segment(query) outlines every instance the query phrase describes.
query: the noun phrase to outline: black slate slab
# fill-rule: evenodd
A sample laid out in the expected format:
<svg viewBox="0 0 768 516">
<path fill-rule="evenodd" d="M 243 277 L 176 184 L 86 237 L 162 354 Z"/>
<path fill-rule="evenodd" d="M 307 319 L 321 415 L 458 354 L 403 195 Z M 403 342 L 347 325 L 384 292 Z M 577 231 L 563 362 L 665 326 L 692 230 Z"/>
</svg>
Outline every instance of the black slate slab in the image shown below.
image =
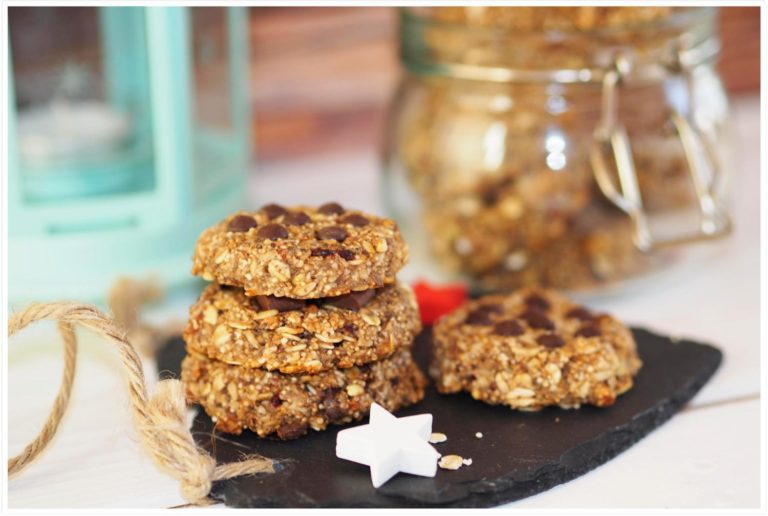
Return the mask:
<svg viewBox="0 0 768 516">
<path fill-rule="evenodd" d="M 335 458 L 335 444 L 337 427 L 290 442 L 259 439 L 249 432 L 239 436 L 213 435 L 211 420 L 200 410 L 192 426 L 198 443 L 214 453 L 218 462 L 237 461 L 244 452 L 255 452 L 280 461 L 276 474 L 236 478 L 214 483 L 212 496 L 230 506 L 243 507 L 489 507 L 527 497 L 568 481 L 606 462 L 664 423 L 703 386 L 719 366 L 723 353 L 711 346 L 684 340 L 675 341 L 642 329 L 634 329 L 639 351 L 644 364 L 633 389 L 619 398 L 614 406 L 603 409 L 584 407 L 578 410 L 549 409 L 533 413 L 518 412 L 477 402 L 467 395 L 442 396 L 430 387 L 425 400 L 415 406 L 398 412 L 398 416 L 433 413 L 433 431 L 445 432 L 449 441 L 434 446 L 442 454 L 454 453 L 473 459 L 473 465 L 454 471 L 439 470 L 435 479 L 399 474 L 377 490 L 371 486 L 368 467 Z M 182 339 L 174 337 L 160 353 L 157 361 L 163 377 L 176 376 L 184 352 Z M 426 363 L 429 345 L 429 331 L 417 338 L 415 353 L 422 366 Z M 482 440 L 475 437 L 475 432 L 483 432 Z"/>
</svg>

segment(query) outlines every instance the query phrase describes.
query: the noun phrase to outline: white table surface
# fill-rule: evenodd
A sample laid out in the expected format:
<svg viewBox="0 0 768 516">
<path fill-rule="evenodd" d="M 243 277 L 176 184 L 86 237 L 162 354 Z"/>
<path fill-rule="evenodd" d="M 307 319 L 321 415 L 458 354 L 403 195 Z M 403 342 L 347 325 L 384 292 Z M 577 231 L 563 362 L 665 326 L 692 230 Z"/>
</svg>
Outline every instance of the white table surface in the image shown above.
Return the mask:
<svg viewBox="0 0 768 516">
<path fill-rule="evenodd" d="M 726 242 L 712 244 L 711 251 L 673 266 L 670 270 L 633 285 L 628 292 L 586 300 L 590 305 L 612 312 L 628 322 L 672 334 L 688 336 L 717 344 L 726 353 L 723 365 L 710 382 L 681 413 L 617 458 L 573 481 L 536 496 L 508 505 L 516 508 L 719 507 L 760 507 L 760 365 L 762 361 L 760 339 L 760 215 L 759 100 L 754 97 L 737 100 L 733 106 L 737 146 L 733 183 L 735 234 Z M 77 376 L 70 407 L 56 438 L 44 455 L 7 486 L 9 508 L 52 507 L 88 507 L 163 508 L 185 504 L 175 482 L 157 469 L 141 450 L 130 420 L 126 390 L 117 354 L 100 340 L 82 332 Z M 382 212 L 377 185 L 377 163 L 373 150 L 354 155 L 337 156 L 263 167 L 248 185 L 254 206 L 270 200 L 286 204 L 330 199 L 375 212 Z M 8 347 L 9 453 L 17 454 L 42 424 L 60 382 L 61 350 L 53 327 L 38 326 L 15 336 Z M 170 317 L 183 318 L 194 296 L 190 289 L 174 292 L 166 303 L 147 315 L 151 320 L 161 322 Z M 417 263 L 402 272 L 407 280 L 424 275 Z M 147 361 L 148 376 L 153 377 L 154 365 Z"/>
</svg>

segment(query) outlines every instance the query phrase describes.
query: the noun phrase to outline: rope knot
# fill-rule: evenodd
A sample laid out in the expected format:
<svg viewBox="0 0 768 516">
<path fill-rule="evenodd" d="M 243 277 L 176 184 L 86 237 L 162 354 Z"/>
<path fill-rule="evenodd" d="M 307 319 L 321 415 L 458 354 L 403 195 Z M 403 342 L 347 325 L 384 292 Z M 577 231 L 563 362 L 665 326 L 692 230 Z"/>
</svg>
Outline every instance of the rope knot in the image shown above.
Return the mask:
<svg viewBox="0 0 768 516">
<path fill-rule="evenodd" d="M 94 307 L 80 304 L 58 302 L 60 303 L 35 304 L 9 318 L 8 337 L 30 324 L 44 319 L 57 320 L 65 349 L 65 365 L 63 379 L 53 408 L 42 430 L 20 455 L 9 459 L 8 466 L 9 475 L 15 474 L 39 455 L 51 441 L 67 407 L 75 371 L 77 342 L 74 325 L 84 326 L 104 337 L 115 345 L 121 356 L 128 382 L 130 404 L 142 443 L 159 468 L 179 481 L 182 493 L 188 501 L 198 504 L 205 503 L 214 481 L 245 475 L 274 472 L 272 460 L 258 456 L 250 456 L 241 461 L 217 466 L 213 457 L 205 450 L 197 446 L 190 431 L 183 383 L 178 380 L 165 380 L 158 383 L 156 393 L 149 399 L 142 366 L 139 356 L 120 325 Z"/>
</svg>

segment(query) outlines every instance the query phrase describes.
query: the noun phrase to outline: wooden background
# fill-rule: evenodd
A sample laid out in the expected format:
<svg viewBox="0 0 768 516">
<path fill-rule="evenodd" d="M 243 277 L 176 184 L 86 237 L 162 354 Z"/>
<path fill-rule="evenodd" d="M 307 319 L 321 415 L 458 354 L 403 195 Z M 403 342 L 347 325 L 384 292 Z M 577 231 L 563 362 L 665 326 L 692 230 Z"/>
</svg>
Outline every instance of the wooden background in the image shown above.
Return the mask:
<svg viewBox="0 0 768 516">
<path fill-rule="evenodd" d="M 254 8 L 250 10 L 251 40 L 251 91 L 254 114 L 254 144 L 258 160 L 271 160 L 378 145 L 383 116 L 399 75 L 396 33 L 396 13 L 392 8 L 362 7 L 358 8 Z M 730 7 L 721 9 L 721 31 L 723 46 L 720 68 L 730 93 L 734 95 L 759 91 L 760 69 L 760 24 L 759 7 Z"/>
</svg>

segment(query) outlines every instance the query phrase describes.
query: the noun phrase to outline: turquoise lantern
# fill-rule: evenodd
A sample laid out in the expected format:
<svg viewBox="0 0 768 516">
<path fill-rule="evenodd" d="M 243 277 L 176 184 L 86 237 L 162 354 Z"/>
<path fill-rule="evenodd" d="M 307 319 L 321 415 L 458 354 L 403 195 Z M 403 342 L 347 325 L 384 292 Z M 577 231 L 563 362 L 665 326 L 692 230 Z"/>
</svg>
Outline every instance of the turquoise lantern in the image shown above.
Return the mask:
<svg viewBox="0 0 768 516">
<path fill-rule="evenodd" d="M 167 287 L 189 280 L 190 258 L 196 236 L 206 227 L 243 205 L 244 176 L 249 165 L 248 46 L 246 9 L 239 7 L 10 7 L 9 12 L 9 107 L 9 293 L 12 302 L 65 298 L 96 301 L 103 298 L 112 282 L 120 276 L 155 277 Z"/>
</svg>

